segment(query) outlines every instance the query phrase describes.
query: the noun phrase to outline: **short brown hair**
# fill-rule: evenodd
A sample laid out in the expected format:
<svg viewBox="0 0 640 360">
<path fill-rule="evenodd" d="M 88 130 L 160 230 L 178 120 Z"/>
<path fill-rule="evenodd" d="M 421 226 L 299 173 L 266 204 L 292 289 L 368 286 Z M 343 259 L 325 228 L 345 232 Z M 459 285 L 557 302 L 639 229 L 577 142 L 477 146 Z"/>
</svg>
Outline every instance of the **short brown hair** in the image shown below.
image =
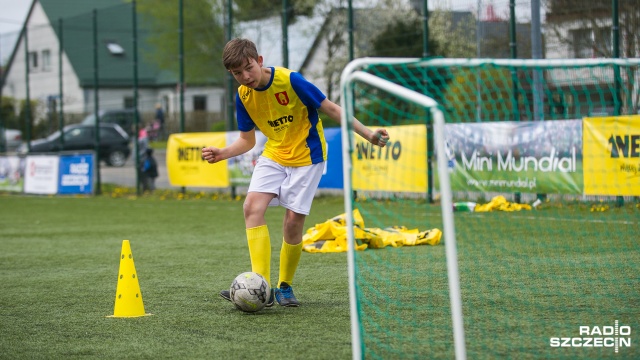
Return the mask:
<svg viewBox="0 0 640 360">
<path fill-rule="evenodd" d="M 230 40 L 225 46 L 223 52 L 223 63 L 226 69 L 235 68 L 244 65 L 244 63 L 250 59 L 254 59 L 257 61 L 259 57 L 256 46 L 252 41 L 240 38 Z"/>
</svg>

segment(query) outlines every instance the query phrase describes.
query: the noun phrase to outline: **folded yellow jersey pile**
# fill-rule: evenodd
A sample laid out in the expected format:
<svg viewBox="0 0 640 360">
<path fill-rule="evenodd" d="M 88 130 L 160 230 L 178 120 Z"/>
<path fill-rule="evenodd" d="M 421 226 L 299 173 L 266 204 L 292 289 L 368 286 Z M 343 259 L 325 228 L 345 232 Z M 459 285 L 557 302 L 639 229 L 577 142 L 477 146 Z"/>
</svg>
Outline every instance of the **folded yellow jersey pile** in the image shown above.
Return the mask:
<svg viewBox="0 0 640 360">
<path fill-rule="evenodd" d="M 504 196 L 495 196 L 489 203 L 483 204 L 477 204 L 474 210 L 476 212 L 504 211 L 510 211 L 531 210 L 532 208 L 529 204 L 524 204 L 514 203 L 508 202 Z"/>
<path fill-rule="evenodd" d="M 361 213 L 357 209 L 353 211 L 354 233 L 356 241 L 356 250 L 364 250 L 368 248 L 379 249 L 388 246 L 396 247 L 421 245 L 425 244 L 432 245 L 436 245 L 440 243 L 442 232 L 436 228 L 424 231 L 420 231 L 417 229 L 408 229 L 403 226 L 395 226 L 383 229 L 377 228 L 366 228 Z M 316 253 L 343 252 L 347 252 L 346 214 L 341 214 L 320 224 L 308 229 L 303 236 L 303 250 L 309 252 Z"/>
</svg>

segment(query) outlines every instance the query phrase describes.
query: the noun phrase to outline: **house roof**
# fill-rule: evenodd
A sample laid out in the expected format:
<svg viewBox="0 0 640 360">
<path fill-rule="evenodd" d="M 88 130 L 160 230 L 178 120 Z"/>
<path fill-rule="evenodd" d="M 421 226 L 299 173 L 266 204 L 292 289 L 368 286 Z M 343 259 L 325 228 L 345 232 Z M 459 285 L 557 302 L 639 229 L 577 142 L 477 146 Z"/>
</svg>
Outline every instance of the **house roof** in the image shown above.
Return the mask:
<svg viewBox="0 0 640 360">
<path fill-rule="evenodd" d="M 93 17 L 95 9 L 97 18 L 98 48 L 98 82 L 100 87 L 120 87 L 133 85 L 133 23 L 131 3 L 125 0 L 33 0 L 20 37 L 23 38 L 24 30 L 36 4 L 40 3 L 57 37 L 62 39 L 65 53 L 78 77 L 81 87 L 91 87 L 94 83 Z M 280 17 L 237 23 L 239 32 L 250 39 L 254 40 L 271 65 L 283 66 Z M 143 16 L 138 15 L 138 86 L 145 87 L 167 86 L 178 83 L 177 75 L 170 71 L 159 69 L 156 64 L 146 60 L 154 50 L 146 39 L 146 29 L 150 29 Z M 289 25 L 289 67 L 298 70 L 312 43 L 322 19 L 316 17 L 303 19 Z M 10 68 L 19 45 L 17 41 L 8 64 Z M 210 84 L 221 81 L 211 78 L 203 81 Z M 108 48 L 111 43 L 112 49 L 123 50 L 115 53 Z M 62 18 L 62 31 L 58 25 Z"/>
<path fill-rule="evenodd" d="M 39 0 L 57 36 L 63 40 L 64 50 L 80 81 L 80 85 L 84 87 L 94 85 L 94 75 L 93 20 L 95 10 L 97 26 L 98 79 L 99 85 L 103 87 L 116 86 L 133 86 L 133 28 L 132 5 L 121 0 Z M 172 84 L 176 83 L 175 77 L 168 79 L 161 77 L 161 72 L 154 63 L 145 62 L 143 52 L 151 50 L 145 41 L 144 32 L 140 30 L 143 19 L 138 15 L 138 86 L 148 87 Z M 62 34 L 60 34 L 59 19 L 63 21 Z"/>
<path fill-rule="evenodd" d="M 98 49 L 98 81 L 100 87 L 120 87 L 133 86 L 133 21 L 131 4 L 120 0 L 33 0 L 20 34 L 22 40 L 27 25 L 37 3 L 41 5 L 58 39 L 62 38 L 65 53 L 78 77 L 82 88 L 93 86 L 94 80 L 93 15 L 94 8 L 97 16 Z M 138 86 L 145 87 L 170 86 L 178 82 L 177 76 L 171 72 L 159 69 L 156 64 L 146 61 L 144 55 L 154 50 L 145 40 L 144 20 L 138 15 Z M 20 44 L 19 40 L 15 45 L 4 73 L 9 72 Z M 59 24 L 61 18 L 63 23 L 61 35 Z"/>
</svg>

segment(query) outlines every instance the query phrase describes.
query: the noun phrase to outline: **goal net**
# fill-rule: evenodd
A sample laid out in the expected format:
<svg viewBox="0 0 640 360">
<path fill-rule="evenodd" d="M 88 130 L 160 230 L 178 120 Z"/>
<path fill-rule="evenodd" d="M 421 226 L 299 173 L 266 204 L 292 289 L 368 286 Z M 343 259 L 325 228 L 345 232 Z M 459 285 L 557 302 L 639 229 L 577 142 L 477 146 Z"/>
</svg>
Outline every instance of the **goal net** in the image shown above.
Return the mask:
<svg viewBox="0 0 640 360">
<path fill-rule="evenodd" d="M 342 74 L 343 150 L 346 219 L 349 242 L 349 270 L 353 350 L 354 358 L 558 358 L 640 356 L 640 348 L 630 343 L 640 329 L 637 313 L 640 288 L 637 266 L 640 261 L 640 115 L 640 59 L 537 60 L 445 59 L 364 59 L 352 61 Z M 391 136 L 386 148 L 376 148 L 353 132 L 353 116 L 370 128 L 385 127 Z"/>
</svg>

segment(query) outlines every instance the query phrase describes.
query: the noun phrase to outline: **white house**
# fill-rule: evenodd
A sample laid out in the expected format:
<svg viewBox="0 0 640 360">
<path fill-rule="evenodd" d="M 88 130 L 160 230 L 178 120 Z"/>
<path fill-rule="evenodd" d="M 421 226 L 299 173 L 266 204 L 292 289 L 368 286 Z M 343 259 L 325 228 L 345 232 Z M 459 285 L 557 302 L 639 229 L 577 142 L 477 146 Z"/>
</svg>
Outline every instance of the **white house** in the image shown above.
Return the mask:
<svg viewBox="0 0 640 360">
<path fill-rule="evenodd" d="M 58 113 L 62 94 L 62 104 L 67 117 L 81 117 L 94 111 L 94 91 L 96 74 L 98 79 L 98 103 L 101 110 L 132 108 L 134 103 L 133 32 L 131 4 L 122 0 L 67 1 L 63 0 L 33 0 L 19 38 L 7 64 L 2 94 L 17 99 L 26 99 L 27 93 L 26 80 L 28 63 L 29 98 L 37 101 L 36 119 L 43 119 L 48 114 Z M 177 75 L 159 68 L 145 57 L 142 49 L 150 49 L 140 25 L 145 20 L 138 16 L 138 105 L 141 113 L 152 114 L 157 103 L 161 103 L 165 111 L 175 122 L 180 109 L 178 79 Z M 266 66 L 283 66 L 281 18 L 276 16 L 271 18 L 235 24 L 235 34 L 253 40 L 266 61 Z M 186 84 L 184 94 L 184 109 L 188 117 L 194 112 L 216 117 L 216 121 L 224 121 L 226 108 L 225 81 L 205 80 L 203 85 Z M 321 26 L 323 19 L 316 17 L 300 17 L 288 27 L 289 50 L 288 67 L 294 70 L 299 70 Z M 98 73 L 94 74 L 95 62 L 93 40 L 94 8 L 96 12 L 97 36 L 97 65 Z M 197 116 L 197 121 L 202 120 L 202 116 Z M 60 52 L 60 41 L 64 46 Z"/>
<path fill-rule="evenodd" d="M 98 103 L 101 110 L 132 108 L 134 99 L 133 32 L 131 4 L 118 0 L 69 1 L 56 0 L 33 0 L 21 33 L 6 67 L 2 95 L 24 100 L 27 96 L 26 77 L 29 81 L 29 97 L 41 106 L 36 110 L 40 118 L 48 112 L 58 112 L 61 99 L 66 114 L 81 116 L 94 111 L 94 79 L 96 75 L 98 80 Z M 161 103 L 167 113 L 179 112 L 179 92 L 177 76 L 161 69 L 145 60 L 143 53 L 139 49 L 138 62 L 138 103 L 140 112 L 152 113 L 157 103 Z M 184 108 L 187 113 L 197 110 L 213 113 L 222 113 L 224 104 L 224 85 L 214 82 L 204 86 L 186 86 Z M 96 10 L 97 35 L 98 73 L 94 74 L 93 10 Z M 143 34 L 139 31 L 138 48 L 148 47 Z M 64 43 L 62 53 L 60 49 L 60 40 Z"/>
<path fill-rule="evenodd" d="M 551 59 L 592 59 L 613 57 L 613 9 L 611 1 L 598 0 L 573 9 L 571 0 L 551 0 L 544 25 L 545 39 L 545 57 Z M 564 70 L 553 70 L 546 77 L 554 91 L 552 102 L 560 104 L 563 111 L 570 113 L 582 112 L 597 115 L 614 115 L 614 91 L 601 91 L 615 82 L 615 74 L 612 66 L 598 70 L 583 68 L 570 71 Z M 637 34 L 640 29 L 640 0 L 620 2 L 619 15 L 619 58 L 640 58 L 640 39 Z M 630 67 L 620 72 L 620 79 L 625 86 L 631 86 L 624 93 L 622 112 L 637 112 L 640 99 L 639 91 L 640 73 L 637 69 Z M 585 89 L 580 95 L 575 89 Z M 578 77 L 581 81 L 577 82 Z"/>
</svg>

